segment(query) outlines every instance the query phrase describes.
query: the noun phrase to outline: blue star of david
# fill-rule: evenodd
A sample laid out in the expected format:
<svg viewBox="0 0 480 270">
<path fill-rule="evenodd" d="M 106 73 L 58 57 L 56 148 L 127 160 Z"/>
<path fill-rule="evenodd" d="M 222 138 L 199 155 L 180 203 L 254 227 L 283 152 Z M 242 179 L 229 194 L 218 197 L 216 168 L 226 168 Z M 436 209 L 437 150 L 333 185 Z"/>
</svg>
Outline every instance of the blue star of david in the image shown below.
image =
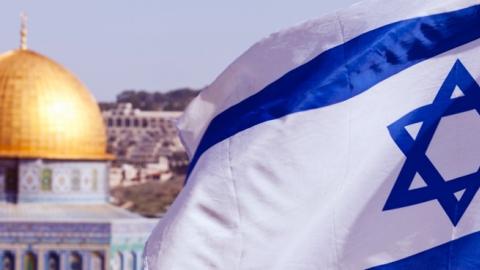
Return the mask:
<svg viewBox="0 0 480 270">
<path fill-rule="evenodd" d="M 430 201 L 437 200 L 454 226 L 456 226 L 469 206 L 480 186 L 480 170 L 448 181 L 444 179 L 426 154 L 429 145 L 442 118 L 448 116 L 474 110 L 480 114 L 480 87 L 461 62 L 457 60 L 435 98 L 432 104 L 424 106 L 414 110 L 392 124 L 388 128 L 391 136 L 406 158 L 398 177 L 384 207 L 384 211 L 391 210 L 414 205 Z M 417 172 L 425 182 L 426 186 L 412 189 L 410 188 Z M 406 127 L 420 122 L 421 127 L 415 139 L 408 132 Z M 456 86 L 465 94 L 459 97 L 452 97 Z M 454 193 L 464 191 L 463 195 L 458 200 Z"/>
</svg>

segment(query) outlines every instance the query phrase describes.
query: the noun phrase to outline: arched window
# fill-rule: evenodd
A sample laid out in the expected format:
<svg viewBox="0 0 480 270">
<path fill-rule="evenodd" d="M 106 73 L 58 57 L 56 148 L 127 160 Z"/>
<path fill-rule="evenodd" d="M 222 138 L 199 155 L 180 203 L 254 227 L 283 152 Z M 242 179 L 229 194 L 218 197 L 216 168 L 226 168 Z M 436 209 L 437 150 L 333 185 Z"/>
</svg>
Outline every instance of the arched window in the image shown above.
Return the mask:
<svg viewBox="0 0 480 270">
<path fill-rule="evenodd" d="M 150 125 L 153 127 L 157 127 L 157 119 L 153 118 L 151 118 L 150 121 Z"/>
<path fill-rule="evenodd" d="M 116 121 L 116 126 L 118 127 L 122 127 L 122 119 L 121 118 L 117 118 Z"/>
<path fill-rule="evenodd" d="M 60 259 L 59 255 L 53 252 L 49 252 L 46 259 L 46 269 L 49 270 L 60 270 Z"/>
<path fill-rule="evenodd" d="M 27 252 L 24 256 L 23 261 L 23 270 L 37 270 L 37 260 L 36 255 L 31 252 Z"/>
<path fill-rule="evenodd" d="M 113 260 L 114 266 L 113 264 L 113 269 L 124 270 L 124 267 L 123 256 L 120 252 L 116 252 L 114 256 L 114 262 Z"/>
<path fill-rule="evenodd" d="M 133 270 L 137 270 L 137 266 L 138 262 L 137 254 L 135 252 L 131 252 L 131 259 L 132 257 L 131 268 Z"/>
<path fill-rule="evenodd" d="M 91 255 L 91 265 L 90 269 L 97 270 L 105 270 L 105 262 L 103 254 L 100 252 L 93 252 Z"/>
<path fill-rule="evenodd" d="M 107 123 L 108 123 L 108 127 L 112 127 L 113 125 L 113 119 L 112 118 L 108 118 Z"/>
<path fill-rule="evenodd" d="M 136 256 L 134 252 L 128 252 L 130 253 L 125 253 L 125 266 L 124 270 L 136 270 Z"/>
<path fill-rule="evenodd" d="M 143 120 L 142 118 L 142 126 L 144 127 L 148 127 L 148 120 L 144 118 Z"/>
<path fill-rule="evenodd" d="M 17 200 L 18 188 L 19 190 L 18 183 L 18 172 L 17 168 L 13 168 L 9 167 L 7 168 L 6 168 L 4 180 L 5 180 L 5 186 L 6 200 L 10 202 L 16 202 Z"/>
<path fill-rule="evenodd" d="M 70 270 L 82 270 L 82 259 L 81 255 L 77 252 L 72 252 L 71 254 L 70 252 L 69 260 Z"/>
<path fill-rule="evenodd" d="M 3 268 L 1 269 L 6 270 L 14 270 L 15 268 L 15 257 L 13 253 L 8 251 L 7 251 L 3 253 L 2 263 L 1 261 Z"/>
<path fill-rule="evenodd" d="M 44 168 L 41 173 L 41 190 L 44 191 L 51 191 L 52 189 L 52 170 L 49 168 Z"/>
</svg>

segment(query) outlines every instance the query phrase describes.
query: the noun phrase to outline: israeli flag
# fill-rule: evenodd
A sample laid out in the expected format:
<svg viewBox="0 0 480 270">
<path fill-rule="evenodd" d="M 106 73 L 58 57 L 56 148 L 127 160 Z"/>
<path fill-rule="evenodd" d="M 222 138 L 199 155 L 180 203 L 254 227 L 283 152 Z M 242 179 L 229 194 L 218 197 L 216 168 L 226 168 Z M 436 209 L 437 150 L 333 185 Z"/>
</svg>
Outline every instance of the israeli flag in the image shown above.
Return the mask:
<svg viewBox="0 0 480 270">
<path fill-rule="evenodd" d="M 256 44 L 237 60 L 191 104 L 180 124 L 181 135 L 192 159 L 186 187 L 151 236 L 146 247 L 145 266 L 151 270 L 299 270 L 346 269 L 480 269 L 480 170 L 480 4 L 478 0 L 374 0 L 360 3 L 349 8 L 272 35 Z"/>
</svg>

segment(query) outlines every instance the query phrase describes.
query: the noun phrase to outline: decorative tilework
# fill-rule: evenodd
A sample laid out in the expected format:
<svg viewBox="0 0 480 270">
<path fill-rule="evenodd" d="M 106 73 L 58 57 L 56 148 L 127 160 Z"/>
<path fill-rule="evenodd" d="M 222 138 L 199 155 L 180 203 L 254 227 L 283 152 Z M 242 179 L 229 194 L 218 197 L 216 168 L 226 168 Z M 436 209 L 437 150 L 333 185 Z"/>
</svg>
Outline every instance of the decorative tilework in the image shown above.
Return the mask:
<svg viewBox="0 0 480 270">
<path fill-rule="evenodd" d="M 53 244 L 64 243 L 80 243 L 103 244 L 109 244 L 111 232 L 109 223 L 40 223 L 18 222 L 10 222 L 8 223 L 0 223 L 0 243 L 49 243 Z"/>
</svg>

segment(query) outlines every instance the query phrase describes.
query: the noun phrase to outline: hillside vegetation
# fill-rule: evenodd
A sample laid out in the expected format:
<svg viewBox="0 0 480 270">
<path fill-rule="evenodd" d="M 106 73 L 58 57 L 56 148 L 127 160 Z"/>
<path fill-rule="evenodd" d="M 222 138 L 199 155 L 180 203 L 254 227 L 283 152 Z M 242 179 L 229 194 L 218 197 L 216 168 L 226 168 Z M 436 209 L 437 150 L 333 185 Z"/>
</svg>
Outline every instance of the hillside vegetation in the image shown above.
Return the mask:
<svg viewBox="0 0 480 270">
<path fill-rule="evenodd" d="M 183 111 L 191 101 L 194 98 L 199 94 L 200 90 L 196 90 L 188 88 L 181 88 L 183 89 L 178 89 L 167 92 L 152 92 L 141 90 L 126 90 L 117 95 L 116 103 L 132 103 L 133 108 L 148 111 L 156 110 L 177 111 Z M 115 103 L 101 102 L 100 106 L 102 110 L 106 110 L 115 106 Z"/>
</svg>

